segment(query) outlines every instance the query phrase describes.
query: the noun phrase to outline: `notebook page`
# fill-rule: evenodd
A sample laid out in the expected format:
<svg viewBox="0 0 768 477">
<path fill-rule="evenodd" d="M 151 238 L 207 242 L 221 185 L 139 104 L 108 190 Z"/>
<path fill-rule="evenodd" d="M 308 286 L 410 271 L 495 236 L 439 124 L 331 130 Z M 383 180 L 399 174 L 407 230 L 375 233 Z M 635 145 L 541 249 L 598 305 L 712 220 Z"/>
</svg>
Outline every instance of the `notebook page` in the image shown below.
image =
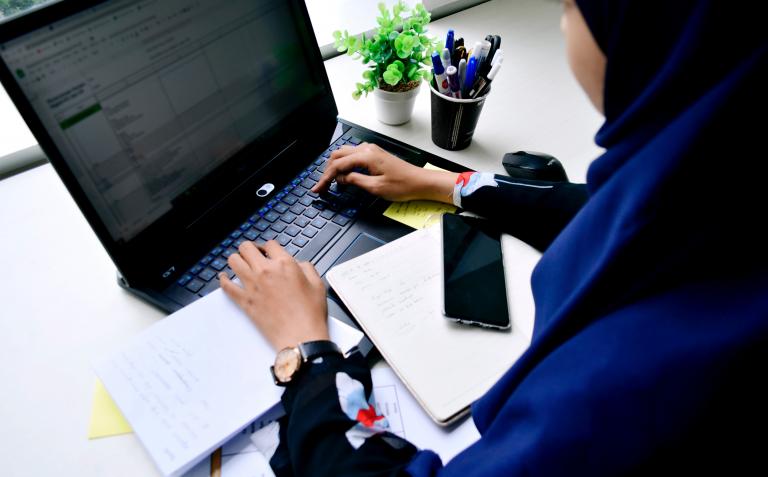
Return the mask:
<svg viewBox="0 0 768 477">
<path fill-rule="evenodd" d="M 487 391 L 527 348 L 530 337 L 513 324 L 512 331 L 495 331 L 455 323 L 444 318 L 442 312 L 440 227 L 431 227 L 413 233 L 333 268 L 327 275 L 329 281 L 390 365 L 398 374 L 420 403 L 437 422 L 444 421 L 459 412 Z"/>
</svg>

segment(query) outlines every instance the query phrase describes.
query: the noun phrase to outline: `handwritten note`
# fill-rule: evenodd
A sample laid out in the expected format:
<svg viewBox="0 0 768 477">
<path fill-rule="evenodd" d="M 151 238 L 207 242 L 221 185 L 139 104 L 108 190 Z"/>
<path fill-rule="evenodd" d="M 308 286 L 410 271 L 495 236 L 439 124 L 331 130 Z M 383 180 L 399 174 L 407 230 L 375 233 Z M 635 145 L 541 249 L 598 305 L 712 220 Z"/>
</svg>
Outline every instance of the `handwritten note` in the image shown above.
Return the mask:
<svg viewBox="0 0 768 477">
<path fill-rule="evenodd" d="M 422 200 L 399 202 L 392 203 L 385 211 L 382 215 L 397 221 L 416 229 L 421 229 L 432 225 L 439 222 L 440 216 L 444 213 L 453 213 L 457 210 L 455 206 L 437 202 Z M 424 167 L 424 169 L 445 171 L 445 170 L 428 163 Z"/>
<path fill-rule="evenodd" d="M 483 394 L 514 362 L 527 347 L 530 339 L 513 321 L 512 332 L 491 331 L 454 323 L 445 319 L 442 314 L 440 231 L 439 226 L 420 230 L 333 268 L 327 275 L 328 280 L 382 354 L 420 403 L 437 422 L 445 422 Z M 529 284 L 523 282 L 522 287 L 530 292 Z"/>
<path fill-rule="evenodd" d="M 246 316 L 219 290 L 213 293 L 155 324 L 130 341 L 124 348 L 95 365 L 96 372 L 160 470 L 165 475 L 180 475 L 277 403 L 282 390 L 275 386 L 269 371 L 275 352 Z M 331 318 L 328 326 L 332 338 L 345 350 L 357 344 L 362 335 L 357 331 Z"/>
<path fill-rule="evenodd" d="M 90 422 L 88 430 L 88 438 L 92 439 L 124 434 L 133 432 L 131 427 L 125 419 L 105 388 L 101 381 L 97 379 L 95 384 L 92 403 L 92 409 Z"/>
</svg>

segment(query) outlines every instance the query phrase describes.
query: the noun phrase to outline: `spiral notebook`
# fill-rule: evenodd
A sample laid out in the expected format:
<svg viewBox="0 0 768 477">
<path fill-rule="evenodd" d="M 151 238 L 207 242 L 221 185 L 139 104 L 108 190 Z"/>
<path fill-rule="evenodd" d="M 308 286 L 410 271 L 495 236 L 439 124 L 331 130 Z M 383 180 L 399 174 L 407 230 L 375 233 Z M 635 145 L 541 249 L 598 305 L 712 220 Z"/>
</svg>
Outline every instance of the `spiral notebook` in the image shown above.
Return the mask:
<svg viewBox="0 0 768 477">
<path fill-rule="evenodd" d="M 534 307 L 530 289 L 530 274 L 540 255 L 531 247 L 510 236 L 503 236 L 502 241 L 508 297 L 513 328 L 506 332 L 458 324 L 445 319 L 442 314 L 440 227 L 435 226 L 417 231 L 331 269 L 325 277 L 383 356 L 431 418 L 440 425 L 447 425 L 467 412 L 470 404 L 479 398 L 508 370 L 528 347 L 532 333 Z"/>
</svg>

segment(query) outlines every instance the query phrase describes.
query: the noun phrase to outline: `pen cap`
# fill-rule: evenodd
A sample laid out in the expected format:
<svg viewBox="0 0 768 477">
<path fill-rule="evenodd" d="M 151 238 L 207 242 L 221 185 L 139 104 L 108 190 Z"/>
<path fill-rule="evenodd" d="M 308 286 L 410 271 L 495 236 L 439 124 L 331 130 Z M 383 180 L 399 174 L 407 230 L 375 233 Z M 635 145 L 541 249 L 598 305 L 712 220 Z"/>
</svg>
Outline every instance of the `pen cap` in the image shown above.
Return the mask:
<svg viewBox="0 0 768 477">
<path fill-rule="evenodd" d="M 441 75 L 444 73 L 444 69 L 440 55 L 436 52 L 433 52 L 431 57 L 434 71 L 435 75 Z"/>
<path fill-rule="evenodd" d="M 501 62 L 497 62 L 490 70 L 490 71 L 486 76 L 488 80 L 493 81 L 494 79 L 501 67 Z"/>
</svg>

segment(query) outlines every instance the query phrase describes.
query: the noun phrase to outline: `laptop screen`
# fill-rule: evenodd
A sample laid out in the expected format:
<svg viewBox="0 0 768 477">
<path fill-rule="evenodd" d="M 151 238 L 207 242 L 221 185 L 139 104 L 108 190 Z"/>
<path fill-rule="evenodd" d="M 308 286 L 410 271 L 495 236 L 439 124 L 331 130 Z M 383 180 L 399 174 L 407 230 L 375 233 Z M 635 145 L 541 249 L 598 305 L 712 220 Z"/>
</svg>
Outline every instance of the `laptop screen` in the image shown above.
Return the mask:
<svg viewBox="0 0 768 477">
<path fill-rule="evenodd" d="M 173 208 L 173 201 L 198 181 L 278 123 L 325 87 L 302 58 L 304 54 L 291 2 L 250 0 L 115 0 L 102 3 L 0 45 L 1 55 L 114 240 L 128 241 Z"/>
</svg>

